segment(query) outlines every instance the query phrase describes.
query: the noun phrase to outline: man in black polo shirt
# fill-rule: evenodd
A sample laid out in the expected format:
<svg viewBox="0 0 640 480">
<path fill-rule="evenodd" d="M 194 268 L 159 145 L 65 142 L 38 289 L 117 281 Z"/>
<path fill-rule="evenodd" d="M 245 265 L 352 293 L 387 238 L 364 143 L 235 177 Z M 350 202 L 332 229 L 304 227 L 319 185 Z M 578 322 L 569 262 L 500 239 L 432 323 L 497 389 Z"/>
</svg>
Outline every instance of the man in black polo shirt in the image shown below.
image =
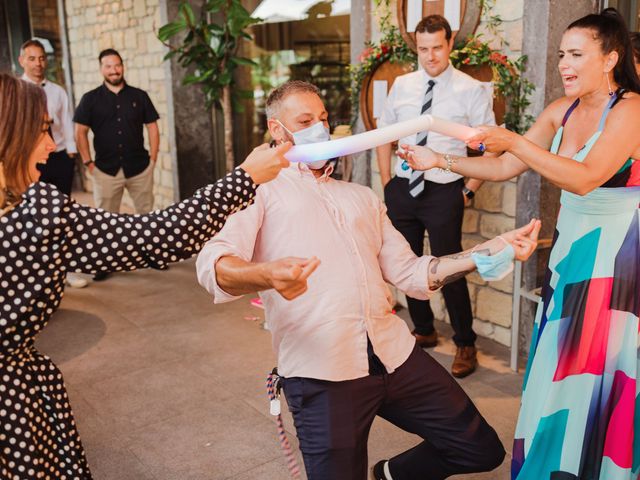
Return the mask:
<svg viewBox="0 0 640 480">
<path fill-rule="evenodd" d="M 97 207 L 118 213 L 125 187 L 133 200 L 136 213 L 147 213 L 153 209 L 153 169 L 158 155 L 159 145 L 158 114 L 146 92 L 142 90 L 128 85 L 124 79 L 124 68 L 121 56 L 116 50 L 106 49 L 99 54 L 100 69 L 105 81 L 101 86 L 83 95 L 74 115 L 76 143 L 83 162 L 88 168 L 93 177 L 94 199 Z M 95 161 L 92 159 L 88 139 L 89 128 L 94 133 Z M 143 123 L 147 127 L 150 153 L 144 148 Z"/>
</svg>

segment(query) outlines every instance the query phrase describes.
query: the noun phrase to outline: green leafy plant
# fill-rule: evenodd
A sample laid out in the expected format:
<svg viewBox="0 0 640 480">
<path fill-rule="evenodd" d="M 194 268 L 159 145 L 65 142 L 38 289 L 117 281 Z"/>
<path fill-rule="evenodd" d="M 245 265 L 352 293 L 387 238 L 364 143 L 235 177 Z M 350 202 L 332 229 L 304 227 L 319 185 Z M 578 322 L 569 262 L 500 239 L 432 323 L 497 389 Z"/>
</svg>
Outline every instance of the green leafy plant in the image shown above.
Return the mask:
<svg viewBox="0 0 640 480">
<path fill-rule="evenodd" d="M 526 67 L 526 56 L 522 56 L 514 60 L 510 59 L 497 50 L 492 49 L 488 43 L 482 41 L 480 35 L 470 37 L 464 45 L 452 51 L 450 58 L 454 67 L 459 68 L 466 66 L 489 66 L 492 70 L 494 86 L 498 94 L 505 98 L 507 105 L 504 121 L 507 128 L 518 133 L 524 133 L 530 126 L 533 121 L 533 117 L 525 112 L 530 103 L 529 98 L 535 88 L 533 84 L 524 77 L 523 73 Z"/>
<path fill-rule="evenodd" d="M 359 63 L 350 65 L 349 69 L 350 77 L 350 91 L 352 114 L 352 127 L 358 118 L 360 93 L 365 78 L 373 72 L 378 66 L 387 61 L 394 63 L 407 64 L 415 68 L 417 64 L 417 56 L 406 43 L 397 27 L 391 24 L 391 13 L 388 0 L 376 0 L 376 6 L 379 17 L 379 26 L 382 36 L 379 43 L 367 42 L 366 47 L 359 57 Z"/>
<path fill-rule="evenodd" d="M 535 88 L 533 84 L 523 77 L 526 66 L 526 56 L 522 56 L 514 60 L 510 59 L 499 51 L 493 48 L 478 35 L 469 37 L 461 44 L 456 45 L 451 55 L 452 64 L 457 68 L 465 65 L 472 66 L 490 66 L 493 74 L 493 80 L 497 93 L 505 97 L 507 109 L 504 120 L 507 128 L 520 133 L 526 132 L 534 118 L 525 112 L 530 103 L 529 98 Z M 379 25 L 382 35 L 379 43 L 368 43 L 359 58 L 360 63 L 350 67 L 351 85 L 352 123 L 358 118 L 360 92 L 366 77 L 372 74 L 378 66 L 387 61 L 409 65 L 417 68 L 417 55 L 409 48 L 395 25 L 390 22 L 389 0 L 376 0 L 376 6 L 380 14 Z M 497 37 L 498 28 L 502 21 L 499 15 L 494 15 L 492 11 L 494 0 L 480 0 L 485 13 L 484 19 L 487 30 Z M 501 45 L 508 45 L 505 41 L 501 39 Z"/>
<path fill-rule="evenodd" d="M 208 106 L 220 106 L 223 112 L 224 122 L 225 163 L 227 171 L 231 171 L 235 165 L 233 153 L 233 128 L 232 115 L 233 109 L 239 110 L 240 104 L 239 99 L 252 97 L 252 92 L 232 88 L 234 84 L 234 70 L 241 65 L 255 66 L 254 61 L 237 55 L 241 39 L 252 39 L 245 29 L 261 20 L 252 16 L 242 5 L 240 0 L 208 0 L 204 6 L 201 17 L 197 17 L 189 3 L 184 1 L 179 5 L 178 14 L 175 20 L 161 27 L 157 36 L 170 50 L 164 60 L 177 56 L 178 63 L 185 68 L 192 67 L 192 71 L 182 80 L 185 85 L 197 84 L 201 86 Z M 177 47 L 168 43 L 171 38 L 182 34 Z"/>
</svg>

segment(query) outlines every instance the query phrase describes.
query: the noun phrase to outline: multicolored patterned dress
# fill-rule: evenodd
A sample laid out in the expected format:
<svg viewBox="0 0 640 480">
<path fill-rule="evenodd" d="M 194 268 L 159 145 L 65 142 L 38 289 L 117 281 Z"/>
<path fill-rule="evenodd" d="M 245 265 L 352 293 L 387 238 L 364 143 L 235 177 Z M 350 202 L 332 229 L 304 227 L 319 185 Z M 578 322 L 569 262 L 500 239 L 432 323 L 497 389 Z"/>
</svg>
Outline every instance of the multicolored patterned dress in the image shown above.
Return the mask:
<svg viewBox="0 0 640 480">
<path fill-rule="evenodd" d="M 512 480 L 637 480 L 640 469 L 640 399 L 637 381 L 639 377 L 640 253 L 640 163 L 630 159 L 613 178 L 587 195 L 581 196 L 562 191 L 560 212 L 542 295 L 542 302 L 537 313 L 524 383 L 522 403 L 513 445 Z M 598 131 L 573 158 L 582 162 L 601 134 L 607 115 L 619 97 L 615 94 L 604 111 Z M 577 100 L 568 111 L 553 141 L 551 152 L 558 153 L 566 120 L 577 105 Z"/>
</svg>

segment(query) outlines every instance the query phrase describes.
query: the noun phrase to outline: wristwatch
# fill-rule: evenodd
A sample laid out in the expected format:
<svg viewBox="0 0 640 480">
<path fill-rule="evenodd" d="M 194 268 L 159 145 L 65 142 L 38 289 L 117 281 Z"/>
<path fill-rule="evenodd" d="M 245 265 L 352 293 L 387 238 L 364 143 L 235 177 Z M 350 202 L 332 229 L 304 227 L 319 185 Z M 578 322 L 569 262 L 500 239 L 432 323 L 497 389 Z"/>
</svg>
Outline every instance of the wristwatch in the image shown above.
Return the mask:
<svg viewBox="0 0 640 480">
<path fill-rule="evenodd" d="M 94 161 L 93 159 L 89 159 L 88 161 L 83 162 L 83 165 L 87 167 L 95 162 Z"/>
<path fill-rule="evenodd" d="M 467 197 L 467 199 L 471 200 L 474 198 L 475 194 L 475 192 L 465 186 L 462 189 L 463 194 Z"/>
</svg>

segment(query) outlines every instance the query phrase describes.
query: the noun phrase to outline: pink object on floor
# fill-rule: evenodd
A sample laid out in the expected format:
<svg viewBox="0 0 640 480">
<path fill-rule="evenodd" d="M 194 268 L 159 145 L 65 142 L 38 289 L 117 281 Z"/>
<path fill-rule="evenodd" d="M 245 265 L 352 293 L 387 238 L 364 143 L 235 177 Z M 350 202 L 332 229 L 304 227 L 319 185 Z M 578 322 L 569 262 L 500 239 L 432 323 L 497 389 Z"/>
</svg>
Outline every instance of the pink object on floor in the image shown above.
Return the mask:
<svg viewBox="0 0 640 480">
<path fill-rule="evenodd" d="M 261 298 L 257 297 L 258 298 L 255 298 L 250 301 L 251 305 L 252 305 L 258 308 L 264 309 L 264 307 Z"/>
</svg>

